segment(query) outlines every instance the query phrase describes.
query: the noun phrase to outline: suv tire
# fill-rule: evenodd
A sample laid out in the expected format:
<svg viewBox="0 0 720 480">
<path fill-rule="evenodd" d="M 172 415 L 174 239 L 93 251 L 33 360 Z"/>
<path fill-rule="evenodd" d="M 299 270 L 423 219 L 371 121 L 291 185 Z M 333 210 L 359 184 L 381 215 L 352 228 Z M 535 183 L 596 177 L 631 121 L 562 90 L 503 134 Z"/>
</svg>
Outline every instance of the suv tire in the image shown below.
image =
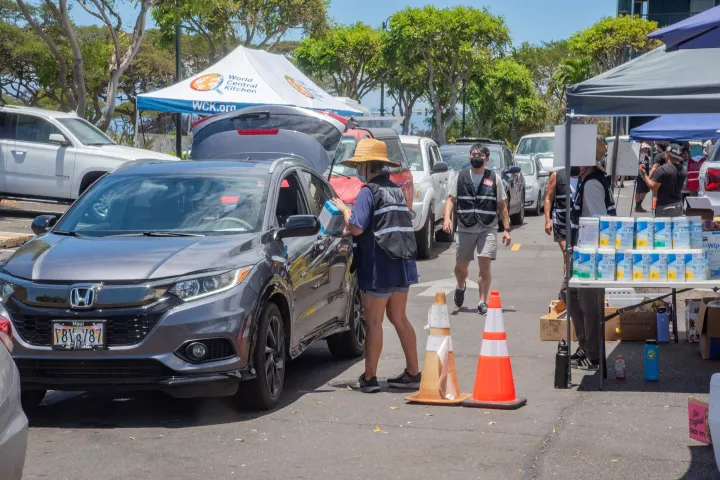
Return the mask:
<svg viewBox="0 0 720 480">
<path fill-rule="evenodd" d="M 266 306 L 261 315 L 254 351 L 252 357 L 252 364 L 256 371 L 256 377 L 252 379 L 241 383 L 235 399 L 241 407 L 259 410 L 268 410 L 277 406 L 283 389 L 286 361 L 286 343 L 283 318 L 280 310 L 275 303 L 270 302 Z"/>
<path fill-rule="evenodd" d="M 520 204 L 520 208 L 519 212 L 513 215 L 510 215 L 511 224 L 517 226 L 521 226 L 524 224 L 525 212 L 525 208 L 524 206 L 525 202 L 524 194 L 523 192 L 522 197 Z M 508 199 L 509 202 L 509 196 Z"/>
<path fill-rule="evenodd" d="M 365 342 L 364 312 L 363 310 L 362 295 L 357 282 L 357 278 L 354 277 L 353 286 L 350 293 L 350 304 L 348 310 L 348 320 L 349 330 L 347 331 L 335 334 L 327 338 L 327 343 L 329 350 L 334 357 L 345 359 L 356 358 L 364 354 Z"/>
<path fill-rule="evenodd" d="M 427 215 L 425 224 L 421 230 L 415 233 L 417 246 L 417 257 L 420 259 L 429 259 L 432 253 L 433 242 L 434 238 L 434 217 L 432 212 L 433 206 L 431 205 Z"/>
</svg>

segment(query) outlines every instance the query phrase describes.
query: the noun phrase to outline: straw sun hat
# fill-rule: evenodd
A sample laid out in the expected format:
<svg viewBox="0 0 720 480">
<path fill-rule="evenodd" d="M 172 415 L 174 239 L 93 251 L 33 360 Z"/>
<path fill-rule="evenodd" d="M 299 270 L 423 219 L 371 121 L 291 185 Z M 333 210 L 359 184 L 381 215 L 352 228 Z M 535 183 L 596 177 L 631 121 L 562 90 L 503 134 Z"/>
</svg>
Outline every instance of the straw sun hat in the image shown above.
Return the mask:
<svg viewBox="0 0 720 480">
<path fill-rule="evenodd" d="M 398 167 L 401 165 L 388 159 L 387 147 L 384 142 L 374 139 L 361 139 L 357 145 L 353 157 L 340 162 L 341 165 L 356 168 L 361 164 L 367 162 L 376 162 L 384 164 L 391 167 Z"/>
</svg>

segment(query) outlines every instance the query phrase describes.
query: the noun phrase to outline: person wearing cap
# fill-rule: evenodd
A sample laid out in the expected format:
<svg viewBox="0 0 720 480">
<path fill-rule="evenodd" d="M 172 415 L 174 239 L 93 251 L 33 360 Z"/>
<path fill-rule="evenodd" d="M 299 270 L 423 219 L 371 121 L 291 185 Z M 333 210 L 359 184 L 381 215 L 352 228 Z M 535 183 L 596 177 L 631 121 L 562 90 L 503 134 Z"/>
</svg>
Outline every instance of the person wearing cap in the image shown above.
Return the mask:
<svg viewBox="0 0 720 480">
<path fill-rule="evenodd" d="M 506 247 L 511 244 L 510 221 L 506 203 L 507 196 L 500 175 L 484 167 L 490 156 L 489 148 L 481 144 L 474 144 L 470 150 L 470 168 L 462 170 L 451 179 L 444 215 L 444 232 L 451 233 L 453 226 L 452 214 L 457 215 L 456 254 L 456 262 L 454 271 L 457 283 L 454 295 L 454 303 L 459 309 L 463 304 L 469 265 L 477 255 L 479 269 L 479 296 L 478 313 L 486 316 L 488 309 L 487 301 L 491 282 L 491 263 L 497 256 L 497 233 L 500 217 L 503 223 L 503 241 Z"/>
<path fill-rule="evenodd" d="M 366 333 L 365 344 L 365 371 L 352 387 L 366 393 L 373 393 L 381 390 L 377 378 L 377 368 L 383 345 L 383 333 L 382 324 L 385 314 L 397 332 L 405 355 L 406 367 L 403 373 L 387 380 L 388 385 L 397 388 L 419 389 L 421 377 L 418 361 L 417 346 L 415 331 L 406 314 L 409 286 L 418 282 L 418 274 L 415 261 L 417 249 L 410 211 L 404 193 L 389 177 L 388 167 L 401 166 L 388 158 L 387 147 L 384 142 L 374 139 L 362 139 L 358 143 L 353 157 L 340 164 L 356 168 L 358 177 L 365 184 L 361 189 L 352 210 L 339 199 L 332 200 L 344 216 L 346 223 L 345 231 L 357 239 L 357 255 L 355 259 L 359 285 L 363 293 L 364 320 Z"/>
<path fill-rule="evenodd" d="M 566 245 L 567 213 L 572 205 L 572 197 L 567 199 L 567 187 L 569 182 L 573 196 L 579 182 L 580 167 L 575 166 L 570 168 L 570 174 L 568 178 L 565 168 L 561 168 L 552 173 L 549 179 L 547 189 L 545 200 L 545 232 L 549 235 L 553 234 L 553 239 L 559 246 L 563 255 L 563 279 L 559 299 L 566 303 L 567 280 L 566 282 L 566 257 L 565 253 Z"/>
<path fill-rule="evenodd" d="M 584 367 L 590 370 L 597 370 L 599 363 L 600 350 L 599 345 L 601 324 L 604 313 L 604 288 L 591 288 L 587 289 L 568 289 L 568 295 L 573 297 L 568 309 L 576 332 L 579 346 L 575 353 L 571 355 L 571 364 L 576 367 Z M 572 246 L 577 246 L 580 218 L 604 216 L 616 216 L 616 210 L 610 186 L 601 163 L 602 158 L 606 155 L 607 147 L 602 139 L 596 139 L 596 166 L 585 166 L 580 168 L 580 177 L 571 212 L 570 218 Z"/>
<path fill-rule="evenodd" d="M 648 175 L 644 165 L 640 165 L 640 176 L 650 190 L 656 194 L 656 201 L 655 216 L 660 217 L 683 216 L 682 191 L 687 179 L 687 171 L 682 162 L 682 145 L 675 143 L 671 143 L 666 148 L 665 154 L 666 162 L 656 168 Z"/>
<path fill-rule="evenodd" d="M 648 213 L 643 207 L 642 204 L 647 194 L 650 190 L 640 176 L 637 176 L 635 180 L 636 185 L 635 198 L 635 212 L 642 213 Z M 646 170 L 650 168 L 651 150 L 650 146 L 646 143 L 642 143 L 640 151 L 641 158 L 640 160 L 640 164 L 645 165 Z"/>
</svg>

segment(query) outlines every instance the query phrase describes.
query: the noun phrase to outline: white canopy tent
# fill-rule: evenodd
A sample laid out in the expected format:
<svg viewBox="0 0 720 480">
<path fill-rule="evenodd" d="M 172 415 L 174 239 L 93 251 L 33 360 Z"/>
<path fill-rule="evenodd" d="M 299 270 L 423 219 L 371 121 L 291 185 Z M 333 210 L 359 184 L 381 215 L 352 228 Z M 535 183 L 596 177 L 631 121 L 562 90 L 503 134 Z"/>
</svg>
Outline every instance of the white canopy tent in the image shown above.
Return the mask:
<svg viewBox="0 0 720 480">
<path fill-rule="evenodd" d="M 200 73 L 179 83 L 155 92 L 138 95 L 137 110 L 159 111 L 191 114 L 212 115 L 236 110 L 245 107 L 263 105 L 279 105 L 303 107 L 318 110 L 328 111 L 345 116 L 362 116 L 363 112 L 343 103 L 324 91 L 309 79 L 284 56 L 239 46 L 217 63 Z"/>
</svg>

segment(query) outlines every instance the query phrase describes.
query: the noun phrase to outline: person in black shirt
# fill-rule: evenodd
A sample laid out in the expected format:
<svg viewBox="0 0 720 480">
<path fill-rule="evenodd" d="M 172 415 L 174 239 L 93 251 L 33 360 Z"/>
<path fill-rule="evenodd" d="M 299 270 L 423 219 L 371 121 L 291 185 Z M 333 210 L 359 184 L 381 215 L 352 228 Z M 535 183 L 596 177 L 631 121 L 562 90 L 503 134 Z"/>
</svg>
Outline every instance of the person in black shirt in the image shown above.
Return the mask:
<svg viewBox="0 0 720 480">
<path fill-rule="evenodd" d="M 636 201 L 635 212 L 644 213 L 648 212 L 643 208 L 642 204 L 649 190 L 646 184 L 639 175 L 635 180 L 636 184 L 635 203 Z M 651 149 L 649 145 L 644 142 L 641 146 L 641 164 L 645 165 L 646 170 L 650 170 Z"/>
<path fill-rule="evenodd" d="M 687 179 L 687 170 L 682 164 L 682 146 L 678 144 L 674 143 L 668 146 L 665 153 L 666 159 L 665 163 L 657 167 L 653 167 L 652 176 L 647 175 L 644 164 L 640 166 L 640 175 L 650 190 L 656 193 L 657 201 L 655 215 L 657 217 L 683 216 L 682 191 Z"/>
</svg>

